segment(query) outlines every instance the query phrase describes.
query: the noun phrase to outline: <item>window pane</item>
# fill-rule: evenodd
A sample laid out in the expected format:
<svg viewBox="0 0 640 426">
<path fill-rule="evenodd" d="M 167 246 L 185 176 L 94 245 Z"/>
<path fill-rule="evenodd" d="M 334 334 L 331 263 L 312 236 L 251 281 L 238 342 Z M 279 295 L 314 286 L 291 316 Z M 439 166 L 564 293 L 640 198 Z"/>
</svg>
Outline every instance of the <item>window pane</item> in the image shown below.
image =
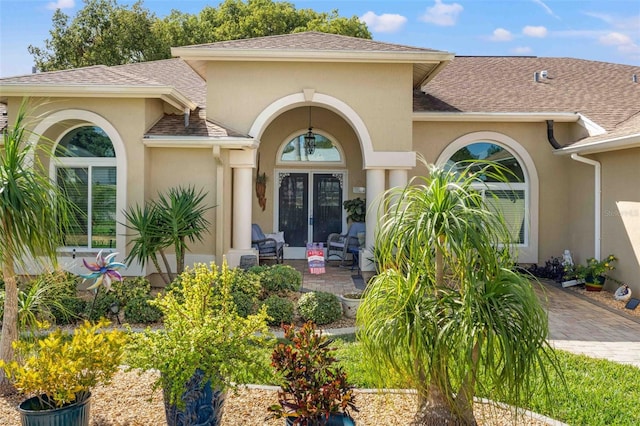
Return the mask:
<svg viewBox="0 0 640 426">
<path fill-rule="evenodd" d="M 499 164 L 508 170 L 508 172 L 502 171 L 497 172 L 498 175 L 504 174 L 507 182 L 524 182 L 524 173 L 518 161 L 509 151 L 498 145 L 486 142 L 471 144 L 457 151 L 450 159 L 448 163 L 451 167 L 455 163 L 463 161 L 476 160 L 482 160 L 494 162 Z M 481 179 L 486 182 L 496 182 L 496 179 L 487 175 L 482 175 Z M 463 163 L 458 166 L 461 170 L 469 165 Z"/>
<path fill-rule="evenodd" d="M 73 203 L 75 207 L 71 216 L 71 222 L 68 228 L 65 232 L 64 243 L 67 246 L 75 246 L 88 247 L 88 241 L 87 214 L 88 207 L 87 203 L 88 199 L 88 168 L 57 168 L 57 183 L 60 188 L 67 196 L 69 200 Z"/>
<path fill-rule="evenodd" d="M 108 248 L 115 247 L 116 227 L 116 167 L 92 167 L 92 247 L 97 248 Z"/>
<path fill-rule="evenodd" d="M 93 126 L 85 126 L 73 130 L 65 135 L 56 148 L 56 156 L 63 157 L 102 157 L 111 158 L 115 157 L 115 152 L 111 141 L 105 132 L 101 128 Z"/>
<path fill-rule="evenodd" d="M 488 206 L 498 212 L 501 212 L 509 230 L 512 242 L 518 244 L 525 244 L 525 192 L 522 190 L 487 190 L 485 193 Z"/>
<path fill-rule="evenodd" d="M 341 158 L 340 153 L 330 140 L 323 136 L 315 133 L 315 149 L 314 153 L 310 155 L 305 152 L 304 143 L 304 134 L 291 140 L 285 147 L 282 152 L 281 161 L 286 162 L 340 162 Z"/>
</svg>

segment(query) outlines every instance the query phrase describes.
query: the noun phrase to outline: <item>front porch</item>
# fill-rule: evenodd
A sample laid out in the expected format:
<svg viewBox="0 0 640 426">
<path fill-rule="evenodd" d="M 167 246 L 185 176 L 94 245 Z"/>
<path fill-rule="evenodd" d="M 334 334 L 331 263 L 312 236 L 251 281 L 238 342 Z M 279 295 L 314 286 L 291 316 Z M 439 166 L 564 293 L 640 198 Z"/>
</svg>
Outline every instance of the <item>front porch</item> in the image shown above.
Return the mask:
<svg viewBox="0 0 640 426">
<path fill-rule="evenodd" d="M 361 271 L 359 275 L 357 268 L 351 269 L 351 266 L 340 266 L 340 261 L 334 261 L 326 262 L 325 273 L 317 275 L 310 273 L 306 260 L 285 260 L 285 264 L 293 267 L 297 270 L 302 273 L 303 277 L 302 291 L 324 291 L 338 295 L 358 292 L 362 292 L 366 283 L 372 276 L 372 272 Z"/>
</svg>

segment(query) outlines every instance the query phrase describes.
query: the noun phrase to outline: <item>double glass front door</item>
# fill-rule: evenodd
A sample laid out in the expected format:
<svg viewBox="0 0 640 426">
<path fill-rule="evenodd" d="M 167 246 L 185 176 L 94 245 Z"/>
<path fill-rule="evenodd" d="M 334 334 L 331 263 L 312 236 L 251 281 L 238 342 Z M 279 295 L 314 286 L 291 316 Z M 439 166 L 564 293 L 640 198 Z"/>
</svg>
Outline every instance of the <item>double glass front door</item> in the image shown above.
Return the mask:
<svg viewBox="0 0 640 426">
<path fill-rule="evenodd" d="M 291 254 L 295 257 L 300 257 L 297 248 L 304 250 L 308 242 L 326 242 L 329 234 L 342 231 L 343 219 L 343 190 L 344 172 L 287 172 L 281 171 L 277 173 L 279 183 L 277 204 L 278 208 L 277 218 L 279 231 L 284 231 L 285 240 L 289 246 Z"/>
</svg>

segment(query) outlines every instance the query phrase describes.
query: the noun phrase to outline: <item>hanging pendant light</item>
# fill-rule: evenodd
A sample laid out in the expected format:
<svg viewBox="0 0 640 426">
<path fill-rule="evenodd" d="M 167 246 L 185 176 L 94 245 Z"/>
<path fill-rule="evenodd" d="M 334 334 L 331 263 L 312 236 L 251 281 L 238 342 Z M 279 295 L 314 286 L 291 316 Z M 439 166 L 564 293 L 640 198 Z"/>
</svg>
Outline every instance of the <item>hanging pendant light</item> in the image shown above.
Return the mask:
<svg viewBox="0 0 640 426">
<path fill-rule="evenodd" d="M 316 144 L 316 139 L 314 134 L 312 130 L 311 121 L 311 107 L 309 107 L 309 127 L 307 132 L 304 137 L 304 145 L 305 151 L 307 155 L 311 155 L 315 152 Z"/>
</svg>

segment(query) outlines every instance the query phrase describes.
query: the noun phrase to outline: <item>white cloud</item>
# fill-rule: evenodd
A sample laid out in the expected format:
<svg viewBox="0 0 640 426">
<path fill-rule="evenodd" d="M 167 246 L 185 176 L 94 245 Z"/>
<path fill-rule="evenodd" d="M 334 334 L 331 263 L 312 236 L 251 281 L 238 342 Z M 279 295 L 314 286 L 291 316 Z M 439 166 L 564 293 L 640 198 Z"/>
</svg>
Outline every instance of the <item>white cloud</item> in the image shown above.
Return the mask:
<svg viewBox="0 0 640 426">
<path fill-rule="evenodd" d="M 75 0 L 57 0 L 54 2 L 49 2 L 47 5 L 47 9 L 53 10 L 62 9 L 69 9 L 75 7 Z"/>
<path fill-rule="evenodd" d="M 407 21 L 407 18 L 398 14 L 388 14 L 376 15 L 373 11 L 369 11 L 359 18 L 369 26 L 373 32 L 392 33 L 401 29 Z"/>
<path fill-rule="evenodd" d="M 628 31 L 637 32 L 640 27 L 640 14 L 622 17 L 607 14 L 603 13 L 593 12 L 583 12 L 584 15 L 592 17 L 600 20 L 607 24 L 611 25 L 612 27 L 622 31 Z"/>
<path fill-rule="evenodd" d="M 440 26 L 451 26 L 455 25 L 459 14 L 464 10 L 463 6 L 457 3 L 447 4 L 442 3 L 442 0 L 435 0 L 434 6 L 427 8 L 426 13 L 420 17 L 421 21 L 434 24 Z"/>
<path fill-rule="evenodd" d="M 513 36 L 511 32 L 505 29 L 501 28 L 497 28 L 497 29 L 493 31 L 493 35 L 490 38 L 491 41 L 503 42 L 504 41 L 509 41 L 513 39 Z"/>
<path fill-rule="evenodd" d="M 518 55 L 527 55 L 532 53 L 532 49 L 530 47 L 524 46 L 519 46 L 521 47 L 517 47 L 511 50 L 512 53 Z"/>
<path fill-rule="evenodd" d="M 547 36 L 548 32 L 546 27 L 542 26 L 525 26 L 522 31 L 523 34 L 530 37 L 543 38 Z"/>
<path fill-rule="evenodd" d="M 618 46 L 623 45 L 633 44 L 633 41 L 627 35 L 615 32 L 611 32 L 607 34 L 602 36 L 598 40 L 601 44 L 606 45 L 614 45 Z"/>
<path fill-rule="evenodd" d="M 550 15 L 556 18 L 556 19 L 560 19 L 560 17 L 556 15 L 550 7 L 541 0 L 531 0 L 535 3 L 539 5 Z"/>
</svg>

